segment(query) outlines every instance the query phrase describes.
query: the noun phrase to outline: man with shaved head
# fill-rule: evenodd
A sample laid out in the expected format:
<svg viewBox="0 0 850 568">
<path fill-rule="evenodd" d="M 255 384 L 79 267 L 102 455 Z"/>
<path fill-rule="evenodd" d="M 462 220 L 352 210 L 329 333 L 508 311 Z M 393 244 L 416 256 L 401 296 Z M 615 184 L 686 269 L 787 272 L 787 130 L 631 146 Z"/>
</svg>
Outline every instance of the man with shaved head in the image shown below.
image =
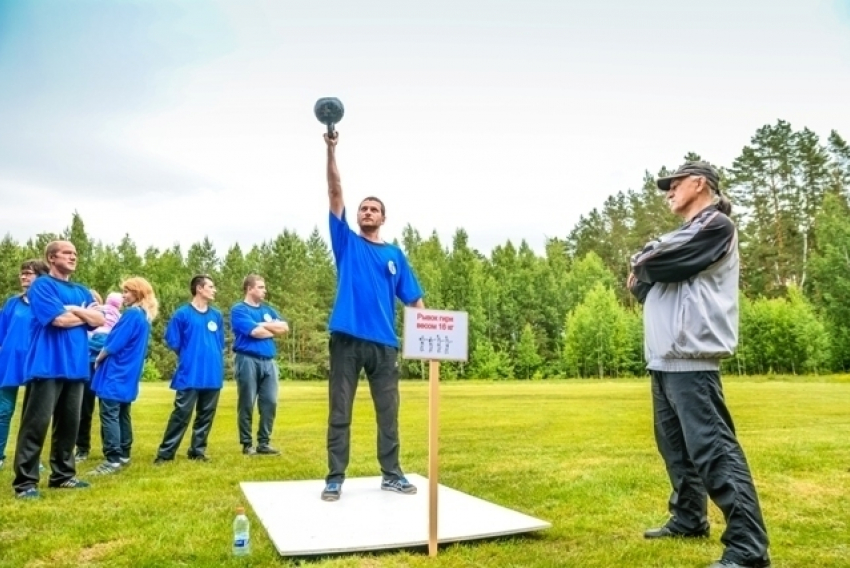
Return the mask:
<svg viewBox="0 0 850 568">
<path fill-rule="evenodd" d="M 24 380 L 29 389 L 23 405 L 21 424 L 17 439 L 14 467 L 15 475 L 13 486 L 17 498 L 38 498 L 39 461 L 49 426 L 53 421 L 50 460 L 51 474 L 47 483 L 50 488 L 78 489 L 88 487 L 88 483 L 77 479 L 74 455 L 75 440 L 79 425 L 81 404 L 85 381 L 89 379 L 88 332 L 105 323 L 101 311 L 87 308 L 94 300 L 88 287 L 69 281 L 77 266 L 77 253 L 74 245 L 67 241 L 52 241 L 44 250 L 49 272 L 33 281 L 28 292 L 33 318 L 31 341 L 24 364 Z"/>
</svg>

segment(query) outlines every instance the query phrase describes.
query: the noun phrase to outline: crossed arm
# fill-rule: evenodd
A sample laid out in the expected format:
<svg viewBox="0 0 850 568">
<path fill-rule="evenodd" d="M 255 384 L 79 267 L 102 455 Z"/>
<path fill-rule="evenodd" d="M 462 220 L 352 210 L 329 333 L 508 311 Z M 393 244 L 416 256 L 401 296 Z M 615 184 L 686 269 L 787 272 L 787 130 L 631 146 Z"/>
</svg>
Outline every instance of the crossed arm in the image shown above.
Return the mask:
<svg viewBox="0 0 850 568">
<path fill-rule="evenodd" d="M 283 321 L 273 321 L 271 322 L 263 322 L 257 325 L 250 333 L 251 337 L 262 339 L 271 338 L 277 335 L 280 335 L 288 332 L 289 328 L 287 323 Z"/>
<path fill-rule="evenodd" d="M 692 278 L 722 258 L 733 247 L 736 231 L 734 225 L 726 216 L 713 215 L 693 223 L 679 231 L 663 242 L 649 243 L 641 252 L 634 255 L 632 259 L 632 271 L 627 280 L 627 287 L 640 303 L 644 302 L 651 288 L 657 283 L 681 282 Z"/>
<path fill-rule="evenodd" d="M 85 308 L 77 306 L 66 306 L 66 311 L 62 314 L 53 320 L 52 325 L 62 328 L 71 328 L 83 325 L 87 325 L 95 328 L 104 324 L 105 318 L 103 314 L 98 310 Z"/>
</svg>

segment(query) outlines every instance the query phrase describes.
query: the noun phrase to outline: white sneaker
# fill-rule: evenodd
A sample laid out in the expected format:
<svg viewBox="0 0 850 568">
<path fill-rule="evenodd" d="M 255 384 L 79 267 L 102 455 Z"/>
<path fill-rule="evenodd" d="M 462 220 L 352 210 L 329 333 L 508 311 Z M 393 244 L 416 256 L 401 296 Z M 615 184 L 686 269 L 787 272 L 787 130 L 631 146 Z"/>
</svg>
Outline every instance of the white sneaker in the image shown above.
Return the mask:
<svg viewBox="0 0 850 568">
<path fill-rule="evenodd" d="M 91 475 L 108 475 L 116 473 L 120 470 L 121 464 L 105 462 L 97 467 L 92 471 L 88 473 Z"/>
</svg>

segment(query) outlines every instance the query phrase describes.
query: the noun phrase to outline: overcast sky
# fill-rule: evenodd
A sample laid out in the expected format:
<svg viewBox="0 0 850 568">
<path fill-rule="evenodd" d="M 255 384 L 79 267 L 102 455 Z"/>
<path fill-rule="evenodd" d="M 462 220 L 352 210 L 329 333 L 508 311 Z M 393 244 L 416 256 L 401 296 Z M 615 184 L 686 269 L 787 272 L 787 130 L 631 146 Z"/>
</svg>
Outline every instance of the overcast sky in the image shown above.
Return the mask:
<svg viewBox="0 0 850 568">
<path fill-rule="evenodd" d="M 579 217 L 618 191 L 640 187 L 644 171 L 676 166 L 689 150 L 721 165 L 729 165 L 758 127 L 781 118 L 826 137 L 832 128 L 850 139 L 850 2 L 846 0 L 622 0 L 480 0 L 279 2 L 237 1 L 0 0 L 0 231 L 22 241 L 38 232 L 63 230 L 76 208 L 93 238 L 115 242 L 128 232 L 140 247 L 190 244 L 208 235 L 222 254 L 235 240 L 246 247 L 271 238 L 287 228 L 305 236 L 316 226 L 328 236 L 323 127 L 313 116 L 313 105 L 320 96 L 338 96 L 346 106 L 337 156 L 350 211 L 367 194 L 382 197 L 389 208 L 384 238 L 397 238 L 408 221 L 426 236 L 436 229 L 447 240 L 459 226 L 467 229 L 472 245 L 488 253 L 496 244 L 524 239 L 540 251 L 547 236 L 565 236 Z"/>
</svg>

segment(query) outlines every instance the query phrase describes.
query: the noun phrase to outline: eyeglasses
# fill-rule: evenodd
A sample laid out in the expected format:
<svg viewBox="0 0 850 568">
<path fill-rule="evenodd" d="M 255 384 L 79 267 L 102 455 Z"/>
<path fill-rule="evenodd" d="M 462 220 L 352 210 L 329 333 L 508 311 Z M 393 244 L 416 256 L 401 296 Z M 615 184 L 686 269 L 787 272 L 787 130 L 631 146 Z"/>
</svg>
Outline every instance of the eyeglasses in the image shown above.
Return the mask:
<svg viewBox="0 0 850 568">
<path fill-rule="evenodd" d="M 34 276 L 35 274 L 35 272 L 31 271 L 22 271 L 20 274 L 20 276 Z"/>
</svg>

